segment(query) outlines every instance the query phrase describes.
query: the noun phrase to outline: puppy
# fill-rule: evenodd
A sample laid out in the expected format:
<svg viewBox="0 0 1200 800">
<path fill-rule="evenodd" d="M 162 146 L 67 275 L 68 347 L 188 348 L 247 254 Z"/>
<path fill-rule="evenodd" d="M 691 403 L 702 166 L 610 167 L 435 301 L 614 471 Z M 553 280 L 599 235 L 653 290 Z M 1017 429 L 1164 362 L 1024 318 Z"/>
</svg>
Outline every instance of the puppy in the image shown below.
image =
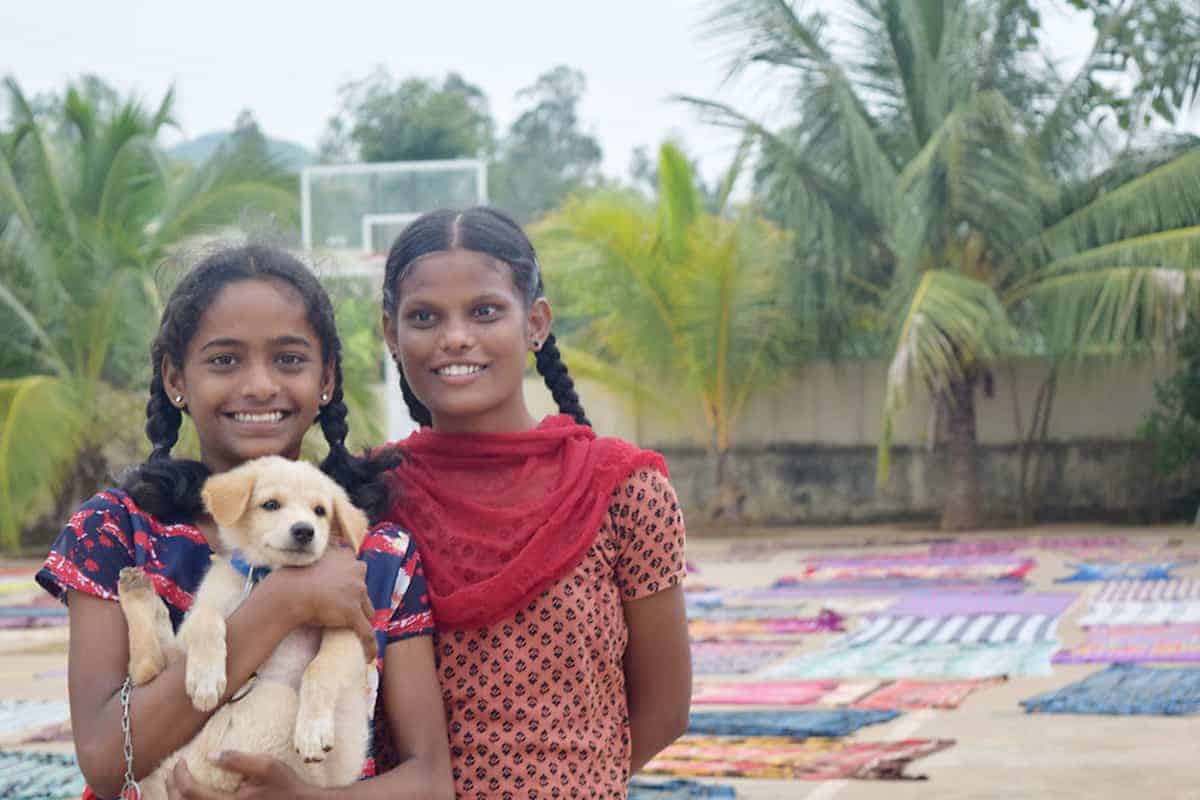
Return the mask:
<svg viewBox="0 0 1200 800">
<path fill-rule="evenodd" d="M 186 692 L 201 712 L 215 708 L 226 687 L 226 620 L 245 599 L 257 577 L 272 569 L 309 565 L 321 557 L 332 538 L 339 537 L 358 550 L 367 530 L 367 519 L 337 484 L 310 464 L 273 456 L 256 459 L 207 480 L 202 491 L 203 502 L 217 525 L 226 554 L 215 556 L 177 635 L 172 635 L 168 616 L 147 575 L 137 568 L 126 568 L 120 575 L 119 598 L 129 626 L 130 676 L 137 686 L 156 676 L 177 653 L 186 657 Z M 236 791 L 242 777 L 212 766 L 206 757 L 225 749 L 272 755 L 286 763 L 311 785 L 322 787 L 349 785 L 359 778 L 368 749 L 367 675 L 362 645 L 350 630 L 305 627 L 291 632 L 237 695 L 218 710 L 191 742 L 169 757 L 141 782 L 143 798 L 166 798 L 165 778 L 182 758 L 200 783 L 224 791 Z"/>
</svg>

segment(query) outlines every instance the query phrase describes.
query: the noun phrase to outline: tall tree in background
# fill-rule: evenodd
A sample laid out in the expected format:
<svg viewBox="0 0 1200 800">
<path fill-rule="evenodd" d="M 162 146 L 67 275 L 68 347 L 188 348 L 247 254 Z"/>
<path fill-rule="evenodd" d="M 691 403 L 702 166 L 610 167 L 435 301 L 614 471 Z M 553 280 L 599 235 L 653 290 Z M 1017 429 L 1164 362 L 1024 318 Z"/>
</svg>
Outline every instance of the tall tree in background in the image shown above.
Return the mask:
<svg viewBox="0 0 1200 800">
<path fill-rule="evenodd" d="M 320 145 L 320 159 L 325 162 L 356 161 L 376 162 L 486 157 L 494 148 L 494 124 L 487 98 L 482 90 L 453 72 L 439 81 L 422 78 L 410 78 L 397 82 L 381 67 L 365 79 L 347 84 L 340 89 L 341 110 L 329 121 Z"/>
<path fill-rule="evenodd" d="M 568 343 L 591 359 L 570 358 L 575 371 L 676 412 L 682 407 L 698 410 L 705 423 L 704 432 L 713 467 L 712 490 L 705 504 L 711 516 L 738 517 L 744 494 L 729 463 L 739 418 L 751 397 L 779 376 L 780 353 L 788 349 L 795 323 L 780 308 L 778 291 L 788 249 L 787 236 L 749 210 L 720 215 L 705 212 L 693 171 L 683 153 L 669 142 L 660 148 L 657 199 L 653 204 L 634 193 L 603 189 L 577 194 L 533 228 L 547 270 L 555 274 L 551 284 L 564 287 L 563 315 L 581 324 Z"/>
<path fill-rule="evenodd" d="M 525 223 L 560 204 L 572 191 L 596 183 L 603 154 L 598 140 L 582 131 L 578 115 L 578 106 L 586 88 L 586 79 L 580 71 L 559 65 L 518 93 L 518 99 L 533 105 L 517 118 L 507 132 L 489 176 L 491 201 Z"/>
<path fill-rule="evenodd" d="M 86 80 L 48 103 L 31 104 L 13 79 L 5 81 L 11 128 L 0 140 L 0 341 L 4 342 L 0 379 L 0 546 L 19 546 L 21 531 L 37 517 L 58 520 L 110 477 L 104 445 L 138 418 L 144 395 L 147 352 L 162 305 L 155 275 L 174 247 L 193 237 L 243 220 L 249 209 L 295 225 L 298 207 L 293 177 L 270 160 L 225 147 L 199 168 L 182 171 L 167 163 L 156 137 L 172 123 L 173 92 L 151 110 Z"/>
<path fill-rule="evenodd" d="M 884 332 L 891 358 L 883 415 L 879 476 L 886 478 L 892 423 L 914 386 L 930 393 L 946 420 L 949 472 L 941 524 L 947 528 L 975 528 L 982 519 L 976 457 L 975 394 L 999 356 L 1017 351 L 1059 359 L 1135 352 L 1168 344 L 1181 311 L 1198 307 L 1200 284 L 1200 153 L 1192 140 L 1152 141 L 1141 133 L 1156 116 L 1169 120 L 1192 105 L 1200 84 L 1200 8 L 1191 0 L 1071 0 L 1095 20 L 1094 46 L 1077 74 L 1063 78 L 1041 67 L 1040 18 L 1030 0 L 855 0 L 845 3 L 859 40 L 836 40 L 823 13 L 804 15 L 788 0 L 740 0 L 726 3 L 711 21 L 716 33 L 738 42 L 735 75 L 753 64 L 788 77 L 794 121 L 782 130 L 772 130 L 727 105 L 691 99 L 715 121 L 749 133 L 759 145 L 759 185 L 776 217 L 799 234 L 791 290 L 796 306 L 813 309 L 819 338 L 852 339 L 864 320 L 876 344 Z"/>
</svg>

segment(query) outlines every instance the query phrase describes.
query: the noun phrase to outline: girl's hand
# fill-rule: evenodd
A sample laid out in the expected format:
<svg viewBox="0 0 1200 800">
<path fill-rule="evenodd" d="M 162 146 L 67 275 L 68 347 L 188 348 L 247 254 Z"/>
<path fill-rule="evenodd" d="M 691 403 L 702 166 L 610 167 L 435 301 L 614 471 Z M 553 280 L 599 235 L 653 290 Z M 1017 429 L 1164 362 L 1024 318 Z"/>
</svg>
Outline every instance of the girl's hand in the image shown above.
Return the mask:
<svg viewBox="0 0 1200 800">
<path fill-rule="evenodd" d="M 213 757 L 213 763 L 220 768 L 243 775 L 245 780 L 236 792 L 232 794 L 211 789 L 200 784 L 193 778 L 184 761 L 180 760 L 166 782 L 169 800 L 267 800 L 277 798 L 290 800 L 316 797 L 315 789 L 301 781 L 293 771 L 281 762 L 268 756 L 226 751 Z"/>
<path fill-rule="evenodd" d="M 320 560 L 311 566 L 275 570 L 263 582 L 264 587 L 269 584 L 278 595 L 284 611 L 289 615 L 294 626 L 311 625 L 315 626 L 352 629 L 360 638 L 368 661 L 374 661 L 377 655 L 377 642 L 370 622 L 374 611 L 366 590 L 366 565 L 356 559 L 352 550 L 332 546 Z"/>
</svg>

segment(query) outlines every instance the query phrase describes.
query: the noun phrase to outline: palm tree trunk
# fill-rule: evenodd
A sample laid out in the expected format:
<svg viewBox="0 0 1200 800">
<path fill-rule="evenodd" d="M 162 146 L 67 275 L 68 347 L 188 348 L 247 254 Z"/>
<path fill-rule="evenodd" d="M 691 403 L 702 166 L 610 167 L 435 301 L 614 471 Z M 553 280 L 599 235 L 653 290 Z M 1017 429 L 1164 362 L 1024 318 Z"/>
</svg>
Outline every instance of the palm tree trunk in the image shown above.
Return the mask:
<svg viewBox="0 0 1200 800">
<path fill-rule="evenodd" d="M 979 528 L 981 519 L 979 479 L 976 446 L 976 426 L 974 396 L 977 376 L 969 372 L 959 379 L 951 382 L 945 393 L 944 407 L 947 411 L 948 480 L 940 525 L 943 530 L 966 530 Z"/>
</svg>

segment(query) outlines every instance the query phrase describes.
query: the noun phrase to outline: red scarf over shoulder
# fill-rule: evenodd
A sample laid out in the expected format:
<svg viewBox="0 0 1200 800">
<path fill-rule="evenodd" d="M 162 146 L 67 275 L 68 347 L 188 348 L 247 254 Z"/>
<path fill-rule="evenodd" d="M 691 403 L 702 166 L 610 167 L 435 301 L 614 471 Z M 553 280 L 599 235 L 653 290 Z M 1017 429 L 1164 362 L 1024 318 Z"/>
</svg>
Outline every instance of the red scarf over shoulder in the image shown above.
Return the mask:
<svg viewBox="0 0 1200 800">
<path fill-rule="evenodd" d="M 549 416 L 531 431 L 499 434 L 442 434 L 425 427 L 398 444 L 406 460 L 391 473 L 398 496 L 389 518 L 403 526 L 418 543 L 430 592 L 430 599 L 439 629 L 457 629 L 489 625 L 512 614 L 580 563 L 599 531 L 613 491 L 638 468 L 649 467 L 668 473 L 662 456 L 614 438 L 598 438 L 589 427 L 576 424 L 570 416 Z"/>
</svg>

